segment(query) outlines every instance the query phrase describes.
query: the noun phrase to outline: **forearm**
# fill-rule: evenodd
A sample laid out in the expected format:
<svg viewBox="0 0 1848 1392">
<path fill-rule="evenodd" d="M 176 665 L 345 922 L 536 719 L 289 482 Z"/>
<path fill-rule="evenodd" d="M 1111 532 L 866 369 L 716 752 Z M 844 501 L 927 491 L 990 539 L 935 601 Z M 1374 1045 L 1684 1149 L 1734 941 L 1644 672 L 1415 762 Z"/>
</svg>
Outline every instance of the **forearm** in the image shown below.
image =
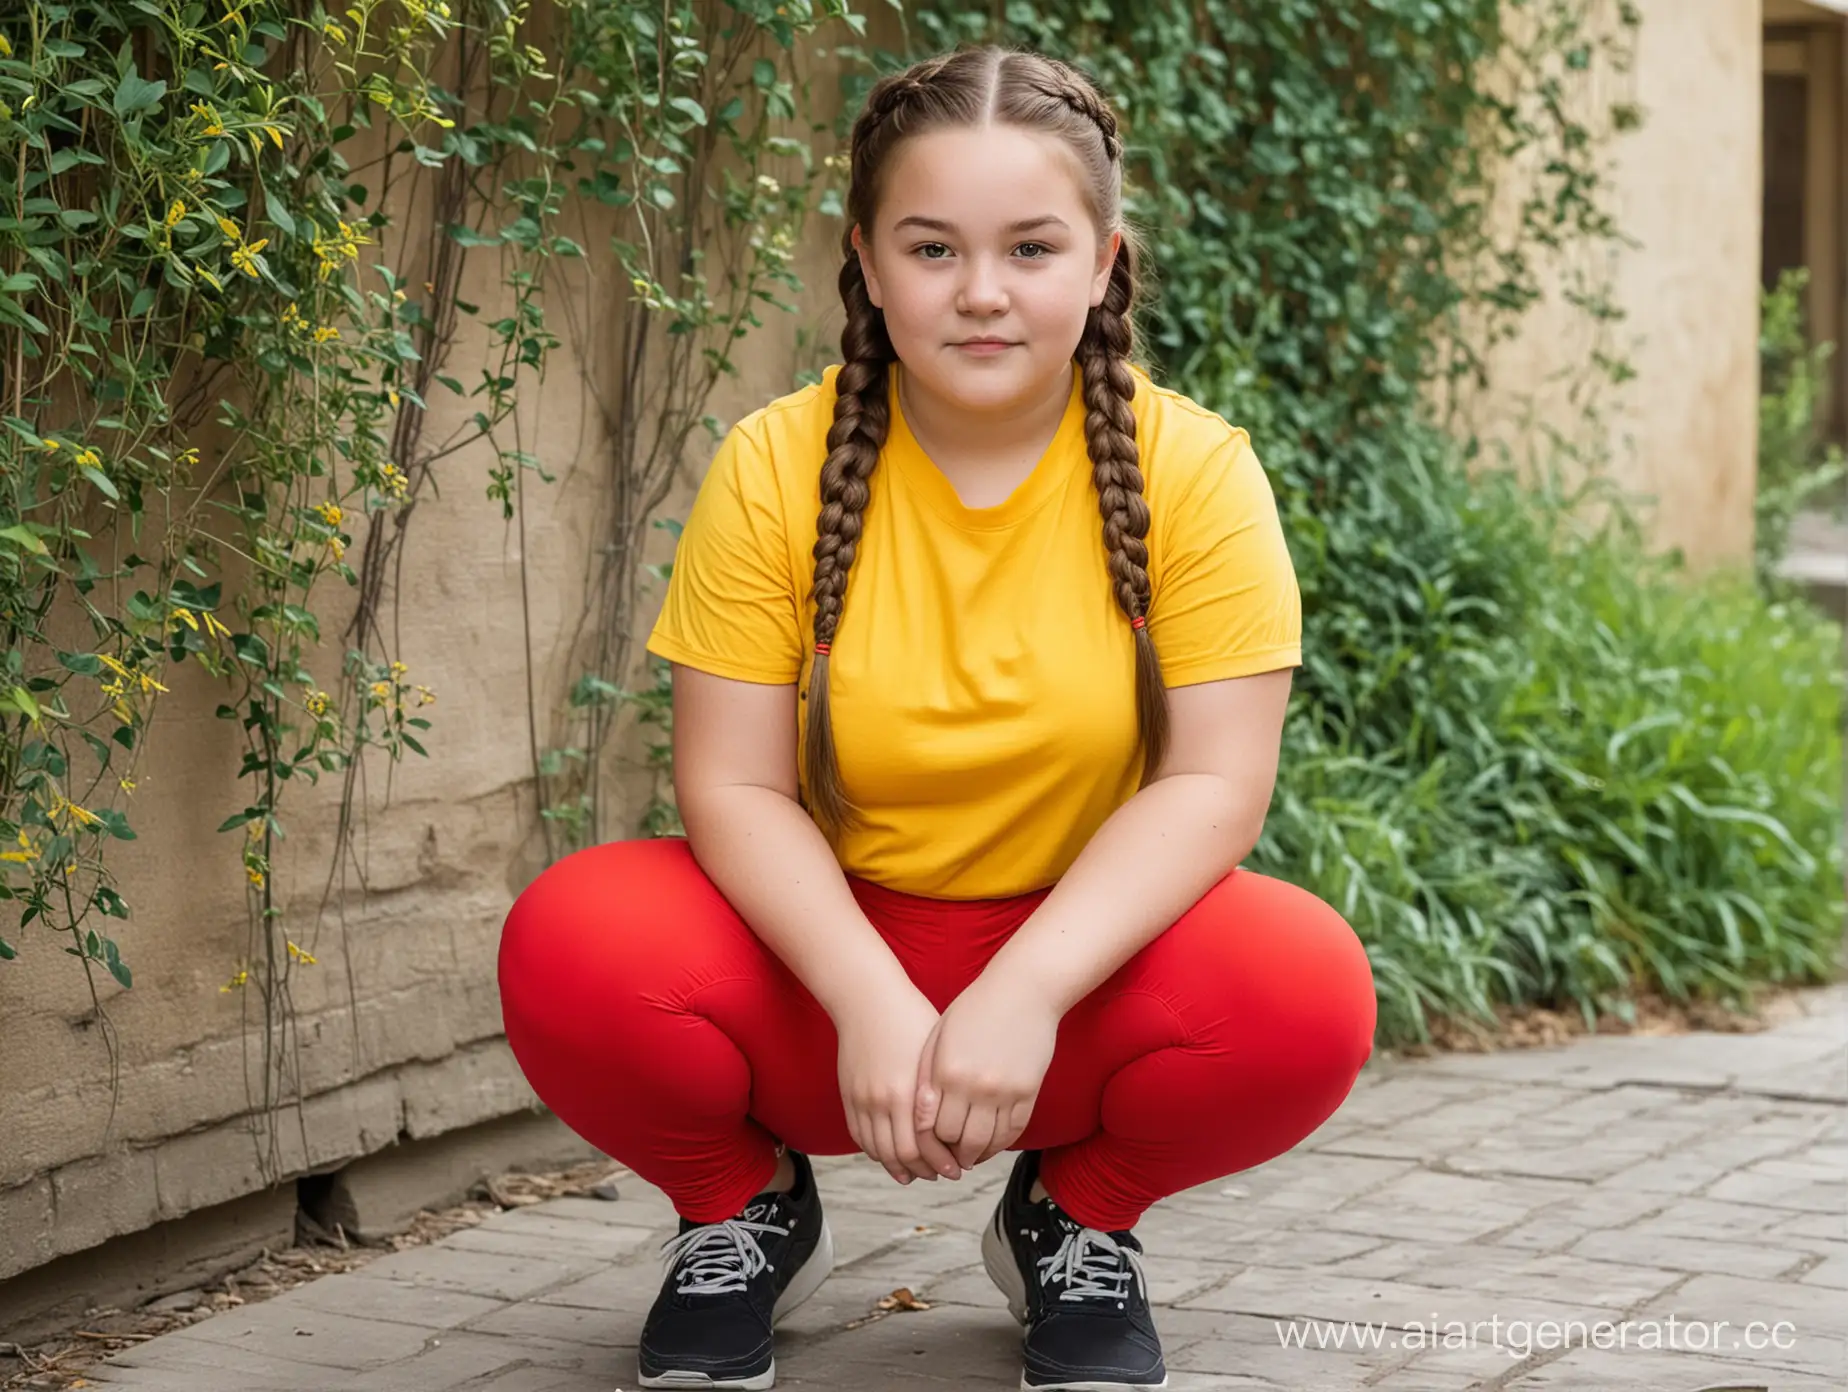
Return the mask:
<svg viewBox="0 0 1848 1392">
<path fill-rule="evenodd" d="M 696 861 L 745 921 L 837 1021 L 843 1007 L 887 984 L 899 989 L 910 984 L 903 968 L 861 910 L 826 839 L 801 806 L 775 789 L 751 785 L 732 785 L 681 798 L 681 814 Z"/>
<path fill-rule="evenodd" d="M 1249 854 L 1261 830 L 1266 805 L 1252 806 L 1257 797 L 1216 774 L 1188 773 L 1166 777 L 1138 791 L 1102 825 L 1040 906 L 993 958 L 983 977 L 1007 987 L 1017 984 L 1049 997 L 1063 1015 L 1168 927 Z"/>
</svg>

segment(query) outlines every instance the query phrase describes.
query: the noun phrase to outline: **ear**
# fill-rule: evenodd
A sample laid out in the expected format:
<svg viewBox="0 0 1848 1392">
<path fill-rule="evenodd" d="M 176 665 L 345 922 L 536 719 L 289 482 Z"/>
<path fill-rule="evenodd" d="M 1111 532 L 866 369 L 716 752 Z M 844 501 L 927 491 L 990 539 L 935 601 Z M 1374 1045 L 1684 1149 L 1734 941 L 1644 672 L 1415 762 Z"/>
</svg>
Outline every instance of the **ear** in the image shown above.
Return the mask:
<svg viewBox="0 0 1848 1392">
<path fill-rule="evenodd" d="M 883 309 L 883 293 L 878 280 L 870 247 L 863 238 L 860 226 L 856 223 L 851 231 L 852 246 L 859 258 L 871 302 L 877 308 Z"/>
<path fill-rule="evenodd" d="M 1112 233 L 1100 249 L 1099 259 L 1094 274 L 1089 301 L 1090 306 L 1094 308 L 1100 305 L 1106 294 L 1115 262 L 1123 240 L 1123 235 L 1120 230 Z"/>
</svg>

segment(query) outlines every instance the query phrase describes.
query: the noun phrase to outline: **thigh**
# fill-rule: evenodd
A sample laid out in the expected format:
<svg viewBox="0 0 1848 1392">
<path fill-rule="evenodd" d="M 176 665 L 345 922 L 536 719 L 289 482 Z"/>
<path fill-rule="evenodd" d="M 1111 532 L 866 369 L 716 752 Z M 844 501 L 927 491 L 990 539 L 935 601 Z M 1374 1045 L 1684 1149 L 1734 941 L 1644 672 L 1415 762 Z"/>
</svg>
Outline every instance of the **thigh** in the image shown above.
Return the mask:
<svg viewBox="0 0 1848 1392">
<path fill-rule="evenodd" d="M 1290 1077 L 1319 1078 L 1364 1061 L 1372 1046 L 1377 1001 L 1367 954 L 1352 929 L 1333 908 L 1300 887 L 1246 870 L 1235 870 L 1066 1015 L 1031 1126 L 1019 1142 L 1024 1149 L 1071 1143 L 1144 1114 L 1134 1087 L 1109 1091 L 1114 1078 L 1131 1064 L 1166 1050 L 1173 1065 L 1220 1057 L 1236 1063 L 1235 1076 L 1249 1080 L 1252 1096 L 1287 1088 Z M 1161 1069 L 1144 1067 L 1136 1077 L 1151 1083 Z"/>
<path fill-rule="evenodd" d="M 684 839 L 608 842 L 577 851 L 541 873 L 517 899 L 503 929 L 499 966 L 503 1011 L 510 1043 L 537 1091 L 607 1088 L 613 1072 L 657 1084 L 652 1090 L 660 1106 L 718 1105 L 741 1109 L 788 1143 L 813 1154 L 852 1151 L 839 1096 L 832 1022 L 807 990 L 754 933 L 700 869 Z"/>
</svg>

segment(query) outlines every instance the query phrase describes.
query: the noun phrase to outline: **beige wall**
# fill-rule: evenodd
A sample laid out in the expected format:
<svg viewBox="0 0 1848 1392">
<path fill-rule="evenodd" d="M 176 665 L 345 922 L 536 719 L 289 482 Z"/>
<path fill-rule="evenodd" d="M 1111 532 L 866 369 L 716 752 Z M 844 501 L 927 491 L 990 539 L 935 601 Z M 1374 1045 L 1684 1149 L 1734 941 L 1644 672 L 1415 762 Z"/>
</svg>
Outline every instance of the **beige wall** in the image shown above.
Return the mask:
<svg viewBox="0 0 1848 1392">
<path fill-rule="evenodd" d="M 1577 248 L 1548 266 L 1549 298 L 1492 358 L 1492 388 L 1469 409 L 1484 431 L 1520 454 L 1526 413 L 1556 424 L 1577 420 L 1580 405 L 1567 396 L 1567 381 L 1599 342 L 1598 332 L 1559 295 L 1574 272 L 1609 273 L 1628 319 L 1611 329 L 1610 347 L 1626 352 L 1639 376 L 1621 390 L 1605 390 L 1606 424 L 1592 444 L 1609 452 L 1608 474 L 1628 492 L 1646 500 L 1650 536 L 1662 548 L 1680 548 L 1697 565 L 1742 562 L 1751 553 L 1756 450 L 1761 87 L 1759 5 L 1738 0 L 1640 0 L 1643 17 L 1633 74 L 1609 75 L 1580 95 L 1589 110 L 1632 98 L 1644 108 L 1644 127 L 1618 141 L 1611 169 L 1611 203 L 1619 227 L 1641 245 L 1606 255 Z"/>
<path fill-rule="evenodd" d="M 288 789 L 273 879 L 290 934 L 320 959 L 293 972 L 304 1110 L 285 1114 L 275 1140 L 286 1176 L 535 1105 L 501 1035 L 494 957 L 505 912 L 544 863 L 527 730 L 528 623 L 540 711 L 556 709 L 576 672 L 566 670 L 567 637 L 581 614 L 607 451 L 580 375 L 589 361 L 608 392 L 616 387 L 611 349 L 623 312 L 604 225 L 570 229 L 592 256 L 561 274 L 550 301 L 575 306 L 583 342 L 551 314 L 566 343 L 550 357 L 543 387 L 526 378 L 518 439 L 559 479 L 549 486 L 527 473 L 524 535 L 482 494 L 493 455 L 479 444 L 439 464 L 440 497 L 426 490 L 409 525 L 399 598 L 406 679 L 435 689 L 428 759 L 370 760 L 354 867 L 321 905 L 333 857 L 340 777 Z M 246 952 L 246 910 L 237 836 L 214 828 L 249 800 L 235 727 L 212 713 L 226 692 L 192 663 L 170 673 L 127 810 L 139 840 L 112 843 L 108 860 L 134 911 L 114 932 L 136 973 L 132 991 L 100 973 L 101 996 L 121 1042 L 120 1102 L 111 1127 L 108 1061 L 79 970 L 42 928 L 7 933 L 22 955 L 0 969 L 0 1281 L 56 1257 L 264 1187 L 246 1082 L 260 1088 L 254 1036 L 246 1036 L 243 994 L 219 992 Z M 840 315 L 831 310 L 838 224 L 819 220 L 799 272 L 809 278 L 816 309 L 792 316 L 767 311 L 767 327 L 742 344 L 739 376 L 724 385 L 710 408 L 726 423 L 794 384 L 798 324 L 837 340 Z M 479 320 L 466 319 L 450 371 L 471 381 L 502 291 L 490 253 L 471 252 L 461 297 L 484 306 Z M 315 600 L 325 640 L 309 662 L 323 687 L 335 691 L 355 592 L 326 580 Z M 441 441 L 465 423 L 475 404 L 434 390 L 426 441 Z M 700 434 L 667 512 L 683 515 L 711 448 Z M 608 774 L 639 796 L 633 741 L 610 757 Z M 630 797 L 611 836 L 632 828 L 639 799 Z M 348 560 L 360 565 L 361 525 Z M 73 624 L 67 646 L 88 646 Z"/>
</svg>

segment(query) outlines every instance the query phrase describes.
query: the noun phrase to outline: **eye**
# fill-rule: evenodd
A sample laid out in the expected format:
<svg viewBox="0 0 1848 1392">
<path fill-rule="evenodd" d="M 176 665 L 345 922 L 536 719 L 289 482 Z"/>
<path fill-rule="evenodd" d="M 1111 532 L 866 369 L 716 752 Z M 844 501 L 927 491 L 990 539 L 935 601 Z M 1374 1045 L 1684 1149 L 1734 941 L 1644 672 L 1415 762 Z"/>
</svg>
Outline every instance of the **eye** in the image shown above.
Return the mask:
<svg viewBox="0 0 1848 1392">
<path fill-rule="evenodd" d="M 938 242 L 932 242 L 919 245 L 913 249 L 913 255 L 919 255 L 926 259 L 942 259 L 949 254 L 950 250 L 945 244 Z M 944 256 L 933 255 L 934 252 L 943 252 Z"/>
<path fill-rule="evenodd" d="M 1026 242 L 1015 248 L 1017 252 L 1026 253 L 1029 249 L 1038 254 L 1025 256 L 1025 259 L 1042 259 L 1046 256 L 1052 254 L 1053 249 L 1045 244 L 1034 242 Z"/>
</svg>

